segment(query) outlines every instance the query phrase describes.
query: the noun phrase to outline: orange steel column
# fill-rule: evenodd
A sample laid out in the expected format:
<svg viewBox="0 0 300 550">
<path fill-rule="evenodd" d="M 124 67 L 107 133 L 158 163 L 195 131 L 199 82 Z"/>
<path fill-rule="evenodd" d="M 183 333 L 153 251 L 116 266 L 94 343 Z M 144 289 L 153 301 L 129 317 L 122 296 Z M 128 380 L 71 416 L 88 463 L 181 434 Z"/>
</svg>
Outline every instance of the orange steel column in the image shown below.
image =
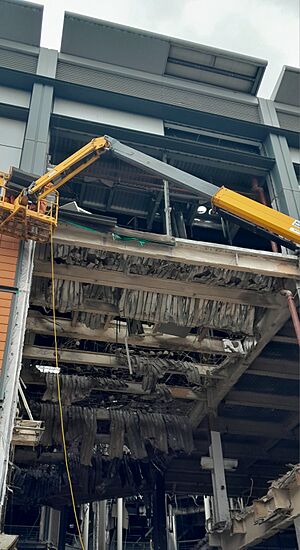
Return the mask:
<svg viewBox="0 0 300 550">
<path fill-rule="evenodd" d="M 19 251 L 19 240 L 4 235 L 0 235 L 0 376 L 3 365 L 4 352 L 5 350 L 7 335 L 12 303 L 13 292 L 9 292 L 9 288 L 15 285 L 17 263 Z M 8 287 L 5 291 L 1 290 L 4 287 Z"/>
</svg>

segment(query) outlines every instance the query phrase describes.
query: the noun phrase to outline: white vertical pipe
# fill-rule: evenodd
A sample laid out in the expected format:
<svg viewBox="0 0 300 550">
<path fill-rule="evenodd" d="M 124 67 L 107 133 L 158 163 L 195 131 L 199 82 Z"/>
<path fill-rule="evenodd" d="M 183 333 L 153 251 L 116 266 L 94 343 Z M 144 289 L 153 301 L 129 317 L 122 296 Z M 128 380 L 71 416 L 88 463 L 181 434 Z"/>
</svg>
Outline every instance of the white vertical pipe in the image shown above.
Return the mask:
<svg viewBox="0 0 300 550">
<path fill-rule="evenodd" d="M 93 550 L 106 550 L 107 532 L 107 499 L 102 501 L 94 502 L 93 505 L 94 516 L 93 537 Z"/>
<path fill-rule="evenodd" d="M 93 514 L 93 550 L 99 550 L 99 502 L 95 502 L 92 504 Z"/>
<path fill-rule="evenodd" d="M 86 503 L 82 505 L 82 536 L 85 550 L 88 550 L 89 540 L 89 520 L 90 504 Z"/>
<path fill-rule="evenodd" d="M 117 550 L 122 550 L 123 548 L 123 498 L 118 498 L 117 501 Z"/>
<path fill-rule="evenodd" d="M 39 530 L 39 541 L 43 541 L 47 540 L 47 539 L 45 535 L 46 514 L 46 506 L 42 506 L 41 509 L 40 521 Z"/>
</svg>

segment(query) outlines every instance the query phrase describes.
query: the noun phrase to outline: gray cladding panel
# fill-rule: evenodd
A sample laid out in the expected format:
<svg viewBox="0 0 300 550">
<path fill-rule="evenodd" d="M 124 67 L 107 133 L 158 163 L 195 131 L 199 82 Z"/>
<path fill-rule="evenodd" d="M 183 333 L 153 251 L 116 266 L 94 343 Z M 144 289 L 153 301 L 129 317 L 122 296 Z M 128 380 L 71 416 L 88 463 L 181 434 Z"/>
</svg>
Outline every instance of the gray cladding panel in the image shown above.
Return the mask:
<svg viewBox="0 0 300 550">
<path fill-rule="evenodd" d="M 112 92 L 150 100 L 219 115 L 260 123 L 258 106 L 256 105 L 225 99 L 221 97 L 215 97 L 193 91 L 183 90 L 162 84 L 152 83 L 132 78 L 93 69 L 61 61 L 59 61 L 56 77 L 60 80 L 79 84 Z"/>
<path fill-rule="evenodd" d="M 166 74 L 188 80 L 196 81 L 242 92 L 249 93 L 251 90 L 253 84 L 251 80 L 244 80 L 239 77 L 229 76 L 222 74 L 215 73 L 211 71 L 200 68 L 188 67 L 168 61 L 166 69 Z"/>
<path fill-rule="evenodd" d="M 129 32 L 124 29 L 117 28 L 113 28 L 102 23 L 83 19 L 79 19 L 68 14 L 65 15 L 61 48 L 61 52 L 64 53 L 130 68 L 144 70 L 147 66 L 147 71 L 156 74 L 163 74 L 165 67 L 169 49 L 169 42 L 158 39 L 154 39 L 150 37 Z M 84 34 L 84 40 L 77 39 Z"/>
<path fill-rule="evenodd" d="M 12 0 L 1 0 L 0 5 L 0 38 L 35 46 L 39 46 L 40 42 L 41 31 L 43 12 L 43 7 L 37 4 L 35 5 L 28 2 L 19 2 Z"/>
<path fill-rule="evenodd" d="M 38 60 L 37 55 L 24 53 L 6 49 L 0 47 L 0 67 L 21 71 L 28 73 L 35 74 L 37 66 Z"/>
<path fill-rule="evenodd" d="M 295 67 L 290 67 L 284 66 L 274 91 L 272 95 L 272 99 L 277 102 L 295 106 L 300 108 L 300 69 Z"/>
<path fill-rule="evenodd" d="M 300 132 L 300 116 L 296 114 L 290 114 L 278 111 L 277 112 L 278 120 L 281 128 L 297 132 Z"/>
</svg>

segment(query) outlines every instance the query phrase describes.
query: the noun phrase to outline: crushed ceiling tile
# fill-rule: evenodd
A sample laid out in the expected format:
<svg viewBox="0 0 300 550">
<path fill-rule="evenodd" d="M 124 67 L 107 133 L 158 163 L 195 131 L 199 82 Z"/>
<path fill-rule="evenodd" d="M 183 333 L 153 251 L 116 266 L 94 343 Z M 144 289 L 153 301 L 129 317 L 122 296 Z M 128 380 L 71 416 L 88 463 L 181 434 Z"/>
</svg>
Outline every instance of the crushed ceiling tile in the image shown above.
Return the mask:
<svg viewBox="0 0 300 550">
<path fill-rule="evenodd" d="M 74 452 L 75 448 L 79 452 L 81 464 L 90 465 L 97 427 L 96 415 L 96 411 L 88 407 L 70 406 L 68 407 L 63 407 L 63 412 L 66 440 L 70 442 Z M 59 407 L 55 404 L 44 403 L 40 405 L 40 417 L 45 423 L 45 430 L 42 437 L 41 444 L 45 446 L 62 445 L 60 425 L 60 418 Z"/>
<path fill-rule="evenodd" d="M 103 327 L 107 319 L 106 315 L 90 313 L 86 312 L 79 312 L 78 315 L 78 321 L 83 323 L 84 325 L 93 330 L 98 328 Z"/>
</svg>

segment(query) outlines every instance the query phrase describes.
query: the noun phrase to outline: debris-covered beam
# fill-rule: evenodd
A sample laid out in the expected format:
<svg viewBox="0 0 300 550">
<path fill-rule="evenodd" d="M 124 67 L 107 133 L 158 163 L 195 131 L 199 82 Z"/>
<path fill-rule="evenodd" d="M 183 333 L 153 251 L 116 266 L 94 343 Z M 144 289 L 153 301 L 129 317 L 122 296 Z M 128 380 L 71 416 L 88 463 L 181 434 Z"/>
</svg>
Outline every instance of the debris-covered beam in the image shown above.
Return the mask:
<svg viewBox="0 0 300 550">
<path fill-rule="evenodd" d="M 297 441 L 297 435 L 293 433 L 292 429 L 283 432 L 281 423 L 275 422 L 268 422 L 256 420 L 255 421 L 242 418 L 229 418 L 220 416 L 218 419 L 218 429 L 222 434 L 243 435 L 247 434 L 250 437 L 254 436 L 255 437 L 268 438 L 273 440 L 282 439 Z"/>
<path fill-rule="evenodd" d="M 222 548 L 222 550 L 243 550 L 250 548 L 275 535 L 290 526 L 300 515 L 300 466 L 299 464 L 284 476 L 273 482 L 266 495 L 259 500 L 255 500 L 252 506 L 247 508 L 240 513 L 234 513 L 233 518 L 231 532 L 227 532 L 219 535 L 215 534 L 210 536 L 210 545 Z"/>
<path fill-rule="evenodd" d="M 248 391 L 237 391 L 235 390 L 230 392 L 225 399 L 225 403 L 228 405 L 240 405 L 248 407 L 255 407 L 291 411 L 299 411 L 299 401 L 298 396 L 290 396 L 267 393 L 254 392 Z"/>
<path fill-rule="evenodd" d="M 59 350 L 59 361 L 62 363 L 68 363 L 84 365 L 112 369 L 110 368 L 128 370 L 128 366 L 123 362 L 121 362 L 117 355 L 105 353 L 83 351 L 76 349 Z M 23 351 L 23 358 L 28 359 L 32 359 L 40 361 L 44 361 L 55 362 L 55 354 L 53 348 L 39 346 L 25 345 Z M 212 377 L 214 374 L 218 378 L 222 377 L 221 371 L 218 368 L 216 369 L 211 365 L 190 362 L 189 364 L 198 371 L 199 375 L 206 377 Z M 175 373 L 180 374 L 184 374 L 184 370 L 175 367 L 181 362 L 173 361 L 168 365 L 168 361 L 164 358 L 164 372 L 170 374 Z M 147 359 L 151 362 L 151 356 Z"/>
<path fill-rule="evenodd" d="M 258 444 L 228 443 L 223 443 L 224 456 L 229 458 L 233 457 L 239 459 L 245 459 L 250 455 L 260 460 L 270 460 L 275 463 L 284 463 L 297 462 L 298 458 L 297 450 L 291 450 L 287 448 L 281 448 L 275 449 L 269 452 L 263 451 Z M 48 452 L 37 453 L 28 449 L 28 451 L 23 450 L 19 450 L 15 460 L 18 462 L 27 462 L 32 463 L 36 461 L 42 463 L 57 463 L 63 461 L 63 453 L 57 452 L 58 453 Z M 197 465 L 196 475 L 201 472 L 200 463 L 200 456 L 206 456 L 209 445 L 208 441 L 195 439 L 195 454 L 193 454 L 195 467 Z M 96 434 L 96 442 L 108 444 L 110 435 L 102 432 Z M 192 462 L 185 462 L 185 469 L 180 470 L 181 475 L 186 472 L 188 466 Z M 249 473 L 239 473 L 239 475 L 247 478 L 249 483 Z M 100 408 L 97 417 L 102 416 L 105 420 L 105 415 Z M 233 476 L 237 476 L 238 472 L 234 472 Z"/>
<path fill-rule="evenodd" d="M 100 269 L 92 269 L 80 266 L 57 264 L 55 270 L 55 279 L 77 281 L 83 283 L 126 289 L 178 296 L 206 299 L 273 309 L 279 308 L 285 306 L 285 298 L 279 293 L 275 294 L 260 293 L 253 290 L 245 290 L 223 286 L 213 286 L 198 282 L 184 282 L 180 280 L 168 279 L 145 275 L 129 274 L 119 271 Z M 42 261 L 35 261 L 34 275 L 51 279 L 51 266 L 50 262 Z"/>
<path fill-rule="evenodd" d="M 113 304 L 108 303 L 100 300 L 84 299 L 81 304 L 72 308 L 72 311 L 77 313 L 79 312 L 83 312 L 97 314 L 106 315 L 110 317 L 114 317 L 119 316 L 119 309 Z M 30 301 L 31 305 L 36 306 L 42 307 L 46 304 L 44 298 L 33 296 Z"/>
<path fill-rule="evenodd" d="M 273 277 L 296 279 L 300 277 L 300 272 L 297 255 L 284 255 L 270 252 L 258 251 L 223 245 L 180 239 L 175 239 L 175 246 L 167 246 L 148 242 L 141 246 L 139 240 L 144 241 L 145 237 L 143 232 L 136 232 L 136 241 L 115 240 L 110 233 L 95 233 L 66 224 L 60 224 L 55 233 L 55 242 L 72 246 L 81 246 L 87 248 L 105 250 L 122 254 L 130 254 L 149 258 L 165 260 L 193 265 L 206 266 L 257 273 Z M 156 235 L 152 234 L 152 239 L 155 240 Z"/>
<path fill-rule="evenodd" d="M 270 377 L 284 379 L 295 380 L 299 380 L 299 368 L 297 362 L 289 360 L 284 360 L 284 367 L 283 364 L 282 359 L 279 359 L 268 357 L 261 356 L 255 360 L 250 367 L 246 370 L 245 374 Z"/>
<path fill-rule="evenodd" d="M 212 410 L 216 410 L 219 404 L 225 397 L 231 389 L 262 351 L 275 334 L 282 328 L 291 315 L 287 307 L 284 307 L 275 314 L 273 310 L 267 310 L 263 317 L 257 325 L 257 329 L 260 332 L 261 336 L 256 345 L 250 350 L 246 356 L 242 357 L 239 362 L 228 366 L 226 379 L 219 381 L 214 389 L 213 393 L 211 392 L 209 396 L 209 408 Z M 190 416 L 193 426 L 197 427 L 206 415 L 209 409 L 203 405 L 197 403 Z"/>
<path fill-rule="evenodd" d="M 128 336 L 128 344 L 143 348 L 163 349 L 180 352 L 185 351 L 208 353 L 231 356 L 236 357 L 240 356 L 240 348 L 238 345 L 236 351 L 232 348 L 227 346 L 224 340 L 217 338 L 204 338 L 200 343 L 195 335 L 189 335 L 184 338 L 163 334 L 152 335 L 152 329 L 148 327 L 144 327 L 144 334 L 136 336 Z M 123 346 L 127 335 L 126 325 L 122 324 L 119 329 L 116 325 L 105 330 L 101 329 L 92 329 L 88 328 L 82 323 L 78 323 L 74 328 L 69 320 L 59 318 L 57 321 L 57 332 L 58 336 L 63 337 L 88 340 L 93 341 L 117 343 Z M 53 323 L 50 317 L 38 317 L 30 315 L 27 320 L 27 331 L 42 335 L 53 335 Z"/>
</svg>

